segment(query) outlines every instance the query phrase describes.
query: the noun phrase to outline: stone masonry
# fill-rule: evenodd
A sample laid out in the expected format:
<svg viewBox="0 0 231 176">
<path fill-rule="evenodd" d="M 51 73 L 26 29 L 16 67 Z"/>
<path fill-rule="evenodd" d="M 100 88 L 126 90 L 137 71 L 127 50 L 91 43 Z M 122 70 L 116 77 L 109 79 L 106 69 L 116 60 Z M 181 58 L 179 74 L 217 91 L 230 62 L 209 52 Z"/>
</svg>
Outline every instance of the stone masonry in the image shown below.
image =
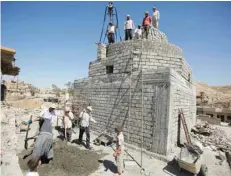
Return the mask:
<svg viewBox="0 0 231 176">
<path fill-rule="evenodd" d="M 178 142 L 183 143 L 185 139 L 183 128 L 180 122 L 178 113 L 180 108 L 183 109 L 189 129 L 195 124 L 196 116 L 196 93 L 192 81 L 192 71 L 185 60 L 181 49 L 173 44 L 168 43 L 167 38 L 156 38 L 155 36 L 150 39 L 124 41 L 112 44 L 108 46 L 101 44 L 98 45 L 98 51 L 97 60 L 89 63 L 89 77 L 83 79 L 75 80 L 74 86 L 76 91 L 75 103 L 79 110 L 90 103 L 93 108 L 93 115 L 98 124 L 91 123 L 93 130 L 100 132 L 107 130 L 113 132 L 116 125 L 122 125 L 126 142 L 140 147 L 142 143 L 145 149 L 152 152 L 164 155 L 168 155 L 176 146 Z M 157 29 L 153 35 L 159 34 Z M 159 32 L 164 37 L 163 33 Z"/>
</svg>

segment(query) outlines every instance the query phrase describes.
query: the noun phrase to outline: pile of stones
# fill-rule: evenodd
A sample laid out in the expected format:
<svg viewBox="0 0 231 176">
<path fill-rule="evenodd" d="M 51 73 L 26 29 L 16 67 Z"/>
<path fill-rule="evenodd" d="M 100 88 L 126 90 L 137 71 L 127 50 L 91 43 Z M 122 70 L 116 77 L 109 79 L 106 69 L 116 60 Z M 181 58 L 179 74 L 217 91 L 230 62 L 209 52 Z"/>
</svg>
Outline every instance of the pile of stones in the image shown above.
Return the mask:
<svg viewBox="0 0 231 176">
<path fill-rule="evenodd" d="M 17 119 L 15 114 L 17 113 L 16 109 L 11 107 L 7 105 L 2 105 L 1 108 L 1 137 L 2 135 L 1 142 L 1 164 L 2 176 L 8 176 L 12 175 L 17 176 L 22 176 L 22 173 L 18 163 L 18 158 L 16 154 L 17 150 L 17 143 L 18 141 L 16 132 L 17 128 L 16 127 L 16 123 Z"/>
<path fill-rule="evenodd" d="M 210 146 L 214 149 L 216 150 L 217 149 L 225 150 L 229 148 L 231 149 L 231 141 L 227 135 L 220 129 L 216 127 L 210 125 L 206 122 L 199 122 L 191 131 L 191 136 L 192 136 L 198 140 L 205 146 Z"/>
<path fill-rule="evenodd" d="M 41 110 L 40 108 L 34 109 L 33 110 L 16 108 L 6 103 L 2 104 L 1 105 L 1 150 L 0 148 L 1 156 L 1 165 L 2 175 L 5 176 L 22 176 L 22 173 L 18 163 L 17 149 L 17 145 L 20 139 L 19 140 L 20 135 L 19 133 L 27 130 L 27 121 L 29 120 L 29 116 L 32 115 L 37 116 Z"/>
</svg>

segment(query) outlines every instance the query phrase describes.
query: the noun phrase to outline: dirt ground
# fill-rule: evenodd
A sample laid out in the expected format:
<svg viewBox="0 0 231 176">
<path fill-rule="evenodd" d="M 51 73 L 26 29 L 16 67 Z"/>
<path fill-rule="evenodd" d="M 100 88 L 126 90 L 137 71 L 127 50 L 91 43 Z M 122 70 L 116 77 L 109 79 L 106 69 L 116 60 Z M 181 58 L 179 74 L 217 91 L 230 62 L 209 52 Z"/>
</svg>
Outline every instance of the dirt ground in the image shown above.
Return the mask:
<svg viewBox="0 0 231 176">
<path fill-rule="evenodd" d="M 98 161 L 100 157 L 96 152 L 92 151 L 85 150 L 81 150 L 75 147 L 67 145 L 65 142 L 59 141 L 54 144 L 54 151 L 55 155 L 54 156 L 53 162 L 49 164 L 42 164 L 39 169 L 39 175 L 42 176 L 49 176 L 53 175 L 58 176 L 87 176 L 89 175 L 98 169 L 99 165 Z M 23 157 L 29 152 L 24 150 L 19 156 L 19 162 L 20 166 L 25 174 L 28 170 L 27 166 L 27 162 L 30 157 L 23 159 Z"/>
<path fill-rule="evenodd" d="M 40 108 L 42 104 L 41 100 L 37 98 L 33 99 L 29 99 L 17 100 L 9 101 L 7 102 L 13 106 L 13 107 L 25 109 L 29 109 Z"/>
</svg>

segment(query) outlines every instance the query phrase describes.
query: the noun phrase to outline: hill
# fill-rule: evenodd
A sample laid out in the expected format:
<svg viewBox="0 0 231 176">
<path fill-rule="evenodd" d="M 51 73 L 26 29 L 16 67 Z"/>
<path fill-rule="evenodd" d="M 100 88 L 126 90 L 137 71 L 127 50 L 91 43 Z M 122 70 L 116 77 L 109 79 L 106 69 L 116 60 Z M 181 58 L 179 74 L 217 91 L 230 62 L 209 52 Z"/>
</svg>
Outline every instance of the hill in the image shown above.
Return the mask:
<svg viewBox="0 0 231 176">
<path fill-rule="evenodd" d="M 217 107 L 230 107 L 231 105 L 231 85 L 223 86 L 210 86 L 206 84 L 199 82 L 195 82 L 194 84 L 196 88 L 197 95 L 198 101 L 197 101 L 200 105 L 201 99 L 201 92 L 204 92 L 204 100 L 206 104 Z"/>
</svg>

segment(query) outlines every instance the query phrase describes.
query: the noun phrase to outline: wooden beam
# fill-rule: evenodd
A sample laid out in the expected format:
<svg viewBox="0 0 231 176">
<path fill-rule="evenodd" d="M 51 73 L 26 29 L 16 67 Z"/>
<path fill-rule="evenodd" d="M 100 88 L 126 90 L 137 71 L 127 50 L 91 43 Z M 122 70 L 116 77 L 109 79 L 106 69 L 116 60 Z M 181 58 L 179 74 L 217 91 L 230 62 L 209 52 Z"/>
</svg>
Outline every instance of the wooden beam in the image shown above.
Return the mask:
<svg viewBox="0 0 231 176">
<path fill-rule="evenodd" d="M 5 52 L 13 54 L 17 53 L 16 52 L 16 50 L 9 48 L 1 46 L 1 52 Z"/>
</svg>

